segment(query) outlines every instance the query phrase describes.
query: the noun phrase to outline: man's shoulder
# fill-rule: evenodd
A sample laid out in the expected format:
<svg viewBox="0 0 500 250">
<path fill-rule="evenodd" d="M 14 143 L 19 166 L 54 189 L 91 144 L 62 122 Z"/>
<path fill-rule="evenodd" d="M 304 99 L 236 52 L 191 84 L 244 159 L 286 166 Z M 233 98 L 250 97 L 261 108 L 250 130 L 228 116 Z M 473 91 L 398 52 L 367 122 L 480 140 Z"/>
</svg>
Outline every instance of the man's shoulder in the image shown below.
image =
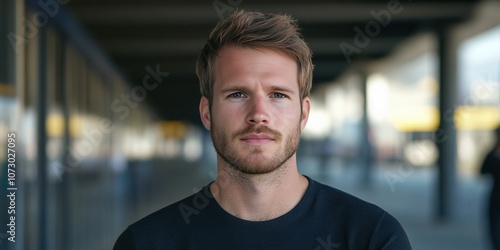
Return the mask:
<svg viewBox="0 0 500 250">
<path fill-rule="evenodd" d="M 176 231 L 181 230 L 192 222 L 192 215 L 198 215 L 203 210 L 207 208 L 213 198 L 209 190 L 209 185 L 206 185 L 203 189 L 195 193 L 176 202 L 166 206 L 148 215 L 131 225 L 131 229 L 150 230 L 161 230 L 172 229 Z"/>
<path fill-rule="evenodd" d="M 323 206 L 336 212 L 345 212 L 356 213 L 361 212 L 365 213 L 378 214 L 381 216 L 385 211 L 378 206 L 367 201 L 361 199 L 353 195 L 336 188 L 313 180 L 314 184 L 316 187 L 317 198 L 317 202 L 323 203 Z"/>
<path fill-rule="evenodd" d="M 179 210 L 179 206 L 187 201 L 192 195 L 162 208 L 142 218 L 129 226 L 130 230 L 135 233 L 140 232 L 155 232 L 168 230 L 168 228 L 174 228 L 179 229 L 183 227 L 182 217 Z"/>
<path fill-rule="evenodd" d="M 162 208 L 146 216 L 129 226 L 120 236 L 115 244 L 115 249 L 134 249 L 138 248 L 159 249 L 180 249 L 182 245 L 190 239 L 185 238 L 189 235 L 190 227 L 194 226 L 201 227 L 205 226 L 207 218 L 206 213 L 202 213 L 202 210 L 206 210 L 213 199 L 209 190 L 209 184 L 201 190 L 194 194 Z"/>
<path fill-rule="evenodd" d="M 335 188 L 318 182 L 314 182 L 316 189 L 316 196 L 315 207 L 318 207 L 323 221 L 337 225 L 336 229 L 343 229 L 338 234 L 346 234 L 346 237 L 353 237 L 359 239 L 366 239 L 369 243 L 370 249 L 400 249 L 411 249 L 407 236 L 400 224 L 393 216 L 378 206 Z"/>
</svg>

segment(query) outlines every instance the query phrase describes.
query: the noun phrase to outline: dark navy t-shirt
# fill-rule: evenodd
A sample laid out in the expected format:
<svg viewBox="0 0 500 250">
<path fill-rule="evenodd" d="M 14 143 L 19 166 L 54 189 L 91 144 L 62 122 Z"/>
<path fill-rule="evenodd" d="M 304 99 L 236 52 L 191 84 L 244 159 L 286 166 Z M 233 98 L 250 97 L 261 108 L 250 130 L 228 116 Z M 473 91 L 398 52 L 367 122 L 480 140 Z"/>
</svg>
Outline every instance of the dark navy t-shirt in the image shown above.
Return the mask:
<svg viewBox="0 0 500 250">
<path fill-rule="evenodd" d="M 411 249 L 409 241 L 403 229 L 396 219 L 380 208 L 334 188 L 322 184 L 308 178 L 309 185 L 302 199 L 292 210 L 281 216 L 271 220 L 258 222 L 242 220 L 228 213 L 222 209 L 212 195 L 208 184 L 197 193 L 162 209 L 146 217 L 131 225 L 120 235 L 114 246 L 114 250 L 131 249 L 396 249 L 400 250 Z"/>
</svg>

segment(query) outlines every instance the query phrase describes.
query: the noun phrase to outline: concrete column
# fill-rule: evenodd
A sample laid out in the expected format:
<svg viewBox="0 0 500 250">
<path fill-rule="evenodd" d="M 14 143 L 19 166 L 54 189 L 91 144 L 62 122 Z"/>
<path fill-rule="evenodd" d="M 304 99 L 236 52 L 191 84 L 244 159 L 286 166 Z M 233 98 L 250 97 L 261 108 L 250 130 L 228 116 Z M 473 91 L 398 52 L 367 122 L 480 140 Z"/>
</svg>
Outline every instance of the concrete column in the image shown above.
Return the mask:
<svg viewBox="0 0 500 250">
<path fill-rule="evenodd" d="M 438 164 L 438 170 L 436 190 L 436 219 L 438 222 L 448 220 L 453 211 L 453 197 L 456 175 L 456 132 L 454 124 L 454 113 L 456 105 L 456 95 L 457 87 L 455 82 L 456 74 L 456 51 L 450 39 L 447 28 L 439 28 L 437 32 L 439 65 L 439 85 L 440 87 L 439 94 L 440 124 L 434 139 L 437 145 L 439 153 Z"/>
<path fill-rule="evenodd" d="M 361 75 L 361 92 L 363 96 L 363 102 L 361 126 L 361 138 L 360 142 L 361 148 L 360 146 L 361 152 L 361 164 L 363 168 L 362 179 L 362 185 L 366 187 L 366 186 L 370 186 L 371 182 L 372 170 L 372 149 L 369 138 L 370 126 L 369 127 L 368 110 L 367 87 L 367 80 L 368 76 L 365 71 Z"/>
<path fill-rule="evenodd" d="M 36 119 L 37 123 L 37 155 L 38 173 L 39 209 L 39 226 L 38 230 L 39 236 L 39 249 L 43 250 L 47 249 L 48 223 L 48 185 L 46 145 L 47 139 L 46 129 L 47 107 L 47 65 L 46 60 L 47 56 L 46 41 L 46 31 L 44 28 L 40 28 L 38 32 L 39 40 L 38 51 L 39 55 L 38 66 L 37 107 L 37 115 Z M 31 74 L 35 72 L 27 72 Z"/>
<path fill-rule="evenodd" d="M 70 63 L 66 61 L 66 48 L 64 45 L 65 40 L 61 40 L 58 44 L 58 64 L 56 70 L 57 74 L 58 90 L 61 94 L 61 105 L 64 125 L 63 138 L 63 149 L 61 162 L 65 163 L 67 151 L 64 150 L 70 147 L 70 139 L 69 128 L 70 124 L 69 119 L 70 114 L 69 109 L 69 100 L 70 94 L 68 90 L 68 84 L 66 80 L 67 65 Z M 61 238 L 61 249 L 70 249 L 72 223 L 71 216 L 71 211 L 73 211 L 71 207 L 70 195 L 71 193 L 70 176 L 66 170 L 61 173 L 61 181 L 59 185 L 58 196 L 59 194 L 60 215 L 58 229 L 59 227 L 59 235 Z"/>
</svg>

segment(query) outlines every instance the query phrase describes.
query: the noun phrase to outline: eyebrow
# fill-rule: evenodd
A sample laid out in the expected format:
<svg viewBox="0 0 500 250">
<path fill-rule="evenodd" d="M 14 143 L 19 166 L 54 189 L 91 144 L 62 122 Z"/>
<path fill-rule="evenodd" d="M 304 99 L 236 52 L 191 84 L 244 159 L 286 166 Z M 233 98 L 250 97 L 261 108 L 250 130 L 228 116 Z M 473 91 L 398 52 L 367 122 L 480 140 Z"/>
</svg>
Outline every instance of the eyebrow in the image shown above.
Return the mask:
<svg viewBox="0 0 500 250">
<path fill-rule="evenodd" d="M 220 91 L 220 93 L 225 93 L 241 91 L 245 91 L 249 88 L 248 87 L 244 85 L 240 85 L 238 86 L 233 86 L 225 88 Z M 279 86 L 274 85 L 269 88 L 273 91 L 279 92 L 283 92 L 293 94 L 294 92 L 292 89 L 280 86 Z"/>
<path fill-rule="evenodd" d="M 284 87 L 278 86 L 272 86 L 271 88 L 273 91 L 284 92 L 292 94 L 295 92 L 292 89 Z"/>
<path fill-rule="evenodd" d="M 227 93 L 232 92 L 243 91 L 248 88 L 245 86 L 232 86 L 230 87 L 224 88 L 219 92 L 222 93 Z"/>
</svg>

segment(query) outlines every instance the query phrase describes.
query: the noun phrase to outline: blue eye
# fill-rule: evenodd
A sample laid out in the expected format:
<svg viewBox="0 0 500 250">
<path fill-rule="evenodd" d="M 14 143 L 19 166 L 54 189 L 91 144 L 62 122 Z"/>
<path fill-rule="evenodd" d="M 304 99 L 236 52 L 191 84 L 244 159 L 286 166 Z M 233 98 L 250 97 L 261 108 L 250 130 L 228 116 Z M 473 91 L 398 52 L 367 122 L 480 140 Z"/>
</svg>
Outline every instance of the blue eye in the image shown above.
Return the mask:
<svg viewBox="0 0 500 250">
<path fill-rule="evenodd" d="M 243 93 L 239 92 L 236 92 L 231 94 L 227 97 L 234 98 L 242 98 L 244 97 Z"/>
<path fill-rule="evenodd" d="M 282 99 L 282 98 L 286 98 L 287 96 L 281 93 L 274 93 L 273 92 L 272 97 Z"/>
</svg>

